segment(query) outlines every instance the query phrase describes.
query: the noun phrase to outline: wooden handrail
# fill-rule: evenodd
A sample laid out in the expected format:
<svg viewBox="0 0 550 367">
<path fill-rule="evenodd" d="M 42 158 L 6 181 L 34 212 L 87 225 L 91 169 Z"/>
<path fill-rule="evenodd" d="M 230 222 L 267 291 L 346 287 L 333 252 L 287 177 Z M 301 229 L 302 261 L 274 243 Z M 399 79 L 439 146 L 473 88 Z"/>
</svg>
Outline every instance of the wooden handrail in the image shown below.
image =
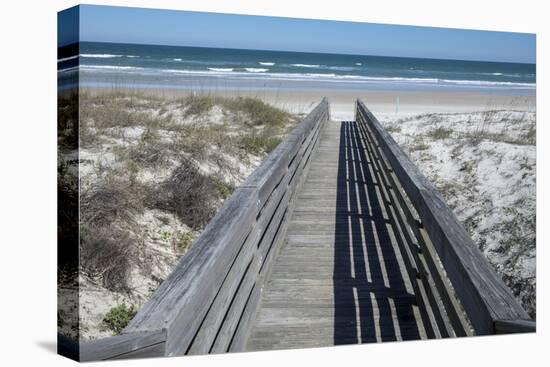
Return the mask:
<svg viewBox="0 0 550 367">
<path fill-rule="evenodd" d="M 165 356 L 166 330 L 156 330 L 153 331 L 130 333 L 104 338 L 89 342 L 81 343 L 79 347 L 79 361 L 83 362 L 88 361 L 92 361 L 116 359 L 141 358 Z"/>
<path fill-rule="evenodd" d="M 283 234 L 294 194 L 303 177 L 302 173 L 308 166 L 309 158 L 315 146 L 321 129 L 329 117 L 329 105 L 326 97 L 286 138 L 230 197 L 196 240 L 190 250 L 182 258 L 171 273 L 123 331 L 120 338 L 137 333 L 148 333 L 152 330 L 166 330 L 165 355 L 197 354 L 238 350 L 246 336 L 248 314 L 254 311 L 263 280 Z"/>
<path fill-rule="evenodd" d="M 497 334 L 516 333 L 536 332 L 536 321 L 528 319 L 530 320 L 495 320 L 495 331 Z"/>
<path fill-rule="evenodd" d="M 270 266 L 286 230 L 287 220 L 292 210 L 293 199 L 303 180 L 323 126 L 330 117 L 328 100 L 324 99 L 234 192 L 166 279 L 120 335 L 78 345 L 75 351 L 81 361 L 210 353 L 244 350 L 250 328 Z M 391 205 L 397 208 L 391 220 L 403 228 L 409 226 L 400 243 L 413 243 L 411 248 L 403 247 L 414 276 L 418 272 L 417 287 L 423 295 L 422 304 L 431 309 L 425 316 L 435 325 L 432 337 L 470 335 L 470 326 L 476 334 L 531 332 L 536 330 L 535 321 L 531 320 L 502 281 L 491 268 L 456 217 L 432 184 L 427 180 L 363 103 L 358 99 L 356 107 L 356 120 L 360 125 L 359 133 L 369 158 L 375 166 L 378 178 Z M 60 346 L 73 350 L 75 345 L 62 342 Z M 434 270 L 440 262 L 445 274 Z M 441 307 L 445 309 L 439 316 L 434 313 Z"/>
<path fill-rule="evenodd" d="M 356 100 L 356 120 L 366 124 L 373 134 L 379 147 L 398 179 L 401 186 L 418 214 L 422 226 L 425 230 L 463 307 L 476 334 L 492 334 L 509 330 L 504 325 L 511 326 L 504 319 L 513 323 L 517 320 L 529 320 L 529 316 L 513 296 L 511 292 L 490 266 L 457 218 L 436 189 L 424 176 L 369 110 L 361 100 Z M 522 323 L 523 331 L 528 330 L 525 323 Z M 527 325 L 534 325 L 532 319 Z"/>
</svg>

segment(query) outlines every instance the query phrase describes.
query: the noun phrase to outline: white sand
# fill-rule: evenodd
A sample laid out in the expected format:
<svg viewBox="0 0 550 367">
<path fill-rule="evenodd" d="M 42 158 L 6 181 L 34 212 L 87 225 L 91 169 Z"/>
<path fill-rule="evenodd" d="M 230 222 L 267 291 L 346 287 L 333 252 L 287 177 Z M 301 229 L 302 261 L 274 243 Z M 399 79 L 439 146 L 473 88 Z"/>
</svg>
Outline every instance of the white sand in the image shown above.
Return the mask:
<svg viewBox="0 0 550 367">
<path fill-rule="evenodd" d="M 180 248 L 182 238 L 196 238 L 200 233 L 189 228 L 176 214 L 156 209 L 146 209 L 132 218 L 133 224 L 125 223 L 117 223 L 135 236 L 135 250 L 138 254 L 138 259 L 131 258 L 131 272 L 127 292 L 118 292 L 105 288 L 99 279 L 80 278 L 79 301 L 73 294 L 76 288 L 67 288 L 62 294 L 60 306 L 64 319 L 74 315 L 75 308 L 79 307 L 79 324 L 81 340 L 90 340 L 112 335 L 103 325 L 103 318 L 112 308 L 122 304 L 139 309 L 168 275 L 188 248 Z M 96 130 L 91 119 L 88 125 L 95 136 L 94 143 L 80 150 L 79 168 L 81 188 L 85 190 L 104 180 L 106 176 L 114 174 L 123 177 L 129 173 L 129 161 L 125 154 L 120 152 L 122 148 L 137 147 L 149 131 L 149 127 L 136 124 L 132 126 L 120 126 Z M 241 184 L 261 162 L 265 154 L 259 156 L 246 152 L 225 152 L 215 145 L 209 145 L 205 156 L 192 157 L 202 174 L 221 176 L 224 182 L 235 186 Z M 136 99 L 132 112 L 146 113 L 157 117 L 168 114 L 172 116 L 171 122 L 177 125 L 200 126 L 227 124 L 228 114 L 220 106 L 215 105 L 207 112 L 198 116 L 187 116 L 178 101 L 172 101 L 168 103 L 149 101 L 145 98 Z M 134 179 L 145 186 L 158 184 L 169 178 L 173 171 L 180 163 L 181 156 L 190 156 L 192 152 L 172 151 L 168 164 L 160 166 L 140 166 Z M 155 138 L 159 144 L 165 144 L 167 150 L 174 150 L 169 146 L 180 138 L 170 125 L 154 127 Z M 76 335 L 77 330 L 66 330 L 67 335 Z M 234 131 L 239 132 L 243 127 L 235 123 Z M 77 324 L 76 322 L 67 322 L 65 329 Z M 74 159 L 75 154 L 71 154 L 64 159 Z"/>
<path fill-rule="evenodd" d="M 523 122 L 506 127 L 506 137 L 516 139 L 527 133 L 535 118 L 535 97 L 520 97 L 496 95 L 457 93 L 371 92 L 337 91 L 314 92 L 296 91 L 283 94 L 274 92 L 246 93 L 238 92 L 240 96 L 253 95 L 290 112 L 300 114 L 307 113 L 326 95 L 331 103 L 331 116 L 333 120 L 354 120 L 355 98 L 361 98 L 407 152 L 431 181 L 441 190 L 449 204 L 492 264 L 514 290 L 525 307 L 534 313 L 535 285 L 535 239 L 530 226 L 534 225 L 535 207 L 535 146 L 514 144 L 486 139 L 473 146 L 458 135 L 477 131 L 489 115 L 475 112 L 494 110 L 506 110 L 491 117 L 484 125 L 485 133 L 502 132 L 504 125 L 501 121 L 504 116 Z M 81 296 L 81 315 L 83 339 L 98 338 L 107 334 L 99 328 L 103 316 L 112 307 L 123 302 L 139 307 L 148 297 L 148 288 L 154 289 L 155 285 L 151 278 L 137 272 L 132 279 L 136 292 L 129 296 L 118 295 L 85 281 Z M 159 213 L 147 212 L 138 221 L 151 235 L 145 240 L 147 251 L 165 256 L 164 261 L 155 261 L 155 276 L 162 279 L 167 275 L 178 257 L 173 248 L 162 234 L 189 230 L 177 218 L 159 219 Z M 93 167 L 100 165 L 115 167 L 117 163 L 110 152 L 114 145 L 134 144 L 145 131 L 137 126 L 117 131 L 112 131 L 102 149 L 93 151 L 82 150 L 81 173 L 90 180 L 95 180 Z M 226 157 L 235 167 L 235 173 L 227 175 L 226 180 L 236 184 L 244 179 L 261 161 L 260 157 L 252 157 L 245 163 L 234 157 Z M 453 130 L 452 136 L 444 139 L 421 138 L 426 148 L 416 151 L 412 148 L 420 137 L 424 137 L 437 127 Z M 169 171 L 143 170 L 138 178 L 143 182 L 158 182 L 168 175 Z M 214 107 L 207 116 L 207 120 L 215 123 L 223 118 L 223 113 Z M 183 112 L 176 109 L 170 112 L 180 124 L 197 123 L 184 118 Z M 208 175 L 216 169 L 214 162 L 200 162 L 200 169 Z M 178 97 L 179 92 L 167 93 L 163 90 L 163 96 Z M 424 115 L 428 113 L 437 113 L 436 117 Z"/>
<path fill-rule="evenodd" d="M 283 96 L 266 93 L 263 97 L 271 103 L 295 113 L 306 113 L 326 95 L 331 103 L 331 116 L 333 120 L 354 120 L 355 99 L 361 98 L 384 126 L 390 129 L 392 135 L 435 186 L 439 189 L 457 216 L 465 225 L 473 239 L 494 268 L 508 285 L 531 316 L 535 316 L 536 282 L 536 236 L 535 232 L 536 210 L 536 149 L 534 141 L 527 143 L 525 136 L 536 129 L 535 96 L 512 96 L 478 93 L 444 92 L 440 93 L 424 92 L 383 92 L 325 91 L 321 92 L 293 92 Z M 450 137 L 443 139 L 431 138 L 430 133 L 437 127 L 451 131 Z M 473 142 L 471 138 L 477 136 L 482 138 Z"/>
<path fill-rule="evenodd" d="M 271 104 L 293 113 L 308 113 L 324 97 L 328 97 L 331 108 L 331 115 L 334 120 L 349 120 L 354 118 L 354 105 L 357 98 L 361 98 L 377 117 L 384 115 L 400 118 L 416 114 L 429 113 L 462 112 L 482 111 L 496 109 L 508 109 L 529 111 L 534 112 L 536 108 L 536 96 L 518 96 L 488 91 L 475 93 L 456 90 L 443 89 L 439 91 L 397 91 L 375 90 L 348 90 L 328 89 L 323 91 L 295 90 L 274 91 L 268 90 L 246 92 L 242 90 L 231 91 L 227 90 L 222 93 L 213 91 L 208 93 L 213 95 L 228 96 L 247 96 L 259 98 Z M 189 91 L 164 89 L 160 90 L 150 89 L 152 90 L 121 89 L 121 92 L 138 93 L 153 96 L 157 98 L 177 98 L 189 95 Z"/>
<path fill-rule="evenodd" d="M 382 115 L 380 120 L 428 178 L 438 189 L 459 219 L 463 223 L 477 245 L 531 315 L 535 317 L 536 279 L 536 235 L 535 231 L 536 213 L 536 149 L 532 135 L 535 124 L 535 113 L 502 110 L 498 112 L 489 112 L 417 115 L 409 118 L 397 119 Z M 433 131 L 443 131 L 441 136 L 435 135 Z"/>
</svg>

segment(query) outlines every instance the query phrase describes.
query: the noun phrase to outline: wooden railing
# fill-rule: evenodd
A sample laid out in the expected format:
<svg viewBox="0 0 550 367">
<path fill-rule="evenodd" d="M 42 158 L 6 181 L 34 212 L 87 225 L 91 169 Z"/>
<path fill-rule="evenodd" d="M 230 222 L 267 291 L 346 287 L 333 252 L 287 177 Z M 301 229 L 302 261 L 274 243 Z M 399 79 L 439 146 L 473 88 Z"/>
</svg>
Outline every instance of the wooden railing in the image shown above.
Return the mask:
<svg viewBox="0 0 550 367">
<path fill-rule="evenodd" d="M 243 351 L 266 278 L 269 274 L 272 261 L 277 255 L 292 209 L 293 199 L 303 180 L 323 126 L 330 117 L 328 101 L 324 99 L 234 192 L 168 277 L 120 335 L 74 346 L 60 340 L 62 348 L 77 349 L 80 361 Z M 359 139 L 372 166 L 378 188 L 383 196 L 390 223 L 396 230 L 395 240 L 399 246 L 416 295 L 423 324 L 429 338 L 535 331 L 535 325 L 479 251 L 462 225 L 437 191 L 427 180 L 363 103 L 357 100 L 356 119 L 359 129 Z"/>
<path fill-rule="evenodd" d="M 535 323 L 516 300 L 508 288 L 490 266 L 459 221 L 439 193 L 401 149 L 361 100 L 357 100 L 355 113 L 369 158 L 373 163 L 378 181 L 391 213 L 392 224 L 399 228 L 397 241 L 404 256 L 404 260 L 413 284 L 428 337 L 461 336 L 475 334 L 479 335 L 499 333 L 526 332 L 535 332 Z"/>
<path fill-rule="evenodd" d="M 292 209 L 292 200 L 305 175 L 312 152 L 316 145 L 320 132 L 330 115 L 328 101 L 324 98 L 319 105 L 305 118 L 230 197 L 166 279 L 123 331 L 122 335 L 82 344 L 80 348 L 81 360 L 127 358 L 213 353 L 244 350 L 252 316 L 257 306 L 264 281 L 286 230 L 287 219 Z"/>
</svg>

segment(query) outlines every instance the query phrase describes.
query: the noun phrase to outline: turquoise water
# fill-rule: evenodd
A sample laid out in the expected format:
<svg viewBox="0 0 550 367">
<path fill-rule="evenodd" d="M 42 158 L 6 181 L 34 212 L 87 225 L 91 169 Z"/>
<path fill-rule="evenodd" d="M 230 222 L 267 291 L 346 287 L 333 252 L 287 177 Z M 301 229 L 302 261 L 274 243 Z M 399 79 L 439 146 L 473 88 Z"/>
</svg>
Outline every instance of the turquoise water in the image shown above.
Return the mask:
<svg viewBox="0 0 550 367">
<path fill-rule="evenodd" d="M 116 83 L 125 86 L 166 88 L 189 87 L 201 79 L 205 88 L 223 83 L 233 86 L 259 88 L 288 88 L 305 89 L 328 88 L 363 89 L 381 88 L 414 89 L 470 89 L 510 91 L 528 94 L 535 92 L 536 70 L 535 64 L 504 63 L 370 56 L 228 49 L 82 42 L 80 46 L 79 65 L 81 84 L 90 86 Z M 64 59 L 57 63 L 60 69 L 70 70 L 71 60 Z"/>
</svg>

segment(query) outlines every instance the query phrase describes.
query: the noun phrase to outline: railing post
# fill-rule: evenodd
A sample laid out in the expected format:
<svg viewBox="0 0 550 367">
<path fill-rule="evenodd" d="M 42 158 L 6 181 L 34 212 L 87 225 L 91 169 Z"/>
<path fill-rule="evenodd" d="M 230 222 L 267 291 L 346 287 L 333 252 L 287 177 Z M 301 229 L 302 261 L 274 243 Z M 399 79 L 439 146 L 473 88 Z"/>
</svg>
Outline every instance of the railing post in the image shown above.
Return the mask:
<svg viewBox="0 0 550 367">
<path fill-rule="evenodd" d="M 534 331 L 534 321 L 524 322 L 530 318 L 504 283 L 488 263 L 472 240 L 463 226 L 438 192 L 419 170 L 362 102 L 357 100 L 355 113 L 357 121 L 364 121 L 372 132 L 379 144 L 382 152 L 392 168 L 408 198 L 414 207 L 433 245 L 451 283 L 474 329 L 477 334 L 493 334 L 498 331 L 515 330 Z M 505 320 L 523 320 L 521 321 L 503 321 Z"/>
<path fill-rule="evenodd" d="M 166 329 L 166 356 L 226 351 L 237 327 L 248 298 L 251 277 L 257 277 L 257 269 L 261 267 L 268 257 L 259 256 L 258 251 L 270 251 L 272 245 L 260 243 L 269 229 L 269 236 L 275 237 L 278 232 L 269 228 L 277 224 L 272 218 L 280 216 L 288 205 L 291 196 L 285 192 L 296 187 L 290 184 L 298 169 L 303 169 L 301 159 L 312 151 L 313 137 L 318 134 L 320 125 L 329 118 L 328 99 L 324 98 L 300 123 L 277 148 L 272 151 L 242 185 L 238 187 L 206 227 L 168 277 L 136 315 L 124 332 L 131 333 L 162 327 Z"/>
<path fill-rule="evenodd" d="M 81 343 L 79 347 L 79 362 L 93 361 L 115 359 L 141 358 L 148 357 L 160 357 L 165 355 L 165 347 L 167 336 L 166 330 L 161 330 L 149 331 L 124 334 L 88 342 Z"/>
</svg>

